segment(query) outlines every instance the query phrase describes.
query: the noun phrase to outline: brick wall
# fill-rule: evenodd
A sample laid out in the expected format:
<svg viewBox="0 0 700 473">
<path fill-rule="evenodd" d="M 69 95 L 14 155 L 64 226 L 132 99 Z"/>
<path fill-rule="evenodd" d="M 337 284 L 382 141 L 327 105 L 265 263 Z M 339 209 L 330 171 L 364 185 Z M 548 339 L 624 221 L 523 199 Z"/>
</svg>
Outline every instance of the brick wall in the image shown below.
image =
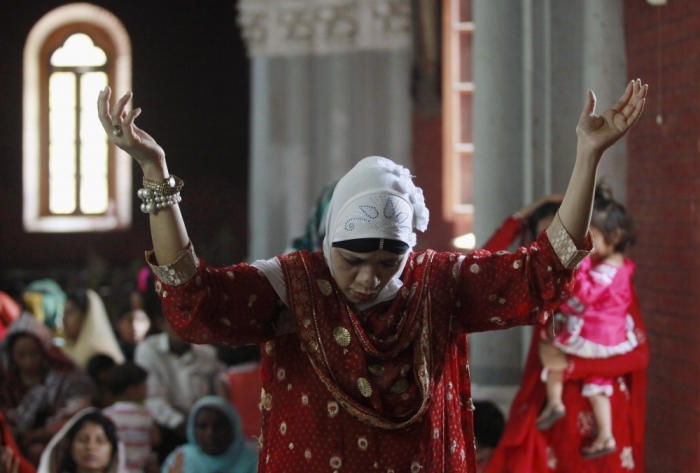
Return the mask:
<svg viewBox="0 0 700 473">
<path fill-rule="evenodd" d="M 700 3 L 696 0 L 669 0 L 666 6 L 653 7 L 640 0 L 625 0 L 625 8 L 628 73 L 630 78 L 640 77 L 651 85 L 644 115 L 628 139 L 628 206 L 639 222 L 640 238 L 632 256 L 637 264 L 636 282 L 649 332 L 651 359 L 648 371 L 649 377 L 646 442 L 648 472 L 679 472 L 700 471 L 700 343 L 699 290 L 700 236 L 697 213 L 700 208 Z M 657 113 L 664 120 L 657 125 Z M 661 60 L 657 59 L 658 46 L 661 52 Z"/>
</svg>

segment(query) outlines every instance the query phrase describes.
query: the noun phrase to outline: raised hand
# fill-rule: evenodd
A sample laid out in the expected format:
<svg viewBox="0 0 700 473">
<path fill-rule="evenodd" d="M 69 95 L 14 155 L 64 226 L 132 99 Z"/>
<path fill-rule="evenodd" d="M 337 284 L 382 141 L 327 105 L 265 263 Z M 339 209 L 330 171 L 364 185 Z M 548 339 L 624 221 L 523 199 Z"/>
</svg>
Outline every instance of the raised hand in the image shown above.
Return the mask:
<svg viewBox="0 0 700 473">
<path fill-rule="evenodd" d="M 98 102 L 98 115 L 101 123 L 111 142 L 131 155 L 144 169 L 150 167 L 164 167 L 165 161 L 165 152 L 150 135 L 136 126 L 134 122 L 141 112 L 140 107 L 126 112 L 126 106 L 134 95 L 130 92 L 124 95 L 110 111 L 110 104 L 111 90 L 109 86 L 99 93 Z"/>
<path fill-rule="evenodd" d="M 636 122 L 642 113 L 648 88 L 649 87 L 638 79 L 629 83 L 619 101 L 601 115 L 595 115 L 596 98 L 594 93 L 589 89 L 587 100 L 576 129 L 579 142 L 579 146 L 586 148 L 599 159 L 604 151 L 626 134 Z"/>
</svg>

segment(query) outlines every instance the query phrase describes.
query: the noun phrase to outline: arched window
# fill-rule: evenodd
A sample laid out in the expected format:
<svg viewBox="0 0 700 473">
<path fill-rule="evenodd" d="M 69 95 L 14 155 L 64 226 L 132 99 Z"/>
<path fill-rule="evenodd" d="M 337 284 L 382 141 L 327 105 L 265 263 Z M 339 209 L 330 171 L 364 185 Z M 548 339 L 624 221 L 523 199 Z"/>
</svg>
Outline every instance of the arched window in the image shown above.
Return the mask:
<svg viewBox="0 0 700 473">
<path fill-rule="evenodd" d="M 23 144 L 24 227 L 27 231 L 40 232 L 103 231 L 127 228 L 131 222 L 131 158 L 116 147 L 110 145 L 97 117 L 96 102 L 99 91 L 107 85 L 111 86 L 116 96 L 120 96 L 131 88 L 131 47 L 125 28 L 116 17 L 104 9 L 85 3 L 65 5 L 49 12 L 33 28 L 28 36 L 24 51 Z"/>
</svg>

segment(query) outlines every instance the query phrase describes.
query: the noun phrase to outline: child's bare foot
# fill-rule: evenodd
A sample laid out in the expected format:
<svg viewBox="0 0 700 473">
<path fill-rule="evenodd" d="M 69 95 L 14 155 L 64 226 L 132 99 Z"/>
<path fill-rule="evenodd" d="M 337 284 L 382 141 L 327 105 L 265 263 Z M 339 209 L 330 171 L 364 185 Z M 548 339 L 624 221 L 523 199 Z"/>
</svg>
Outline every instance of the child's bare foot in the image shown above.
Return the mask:
<svg viewBox="0 0 700 473">
<path fill-rule="evenodd" d="M 542 431 L 551 428 L 554 423 L 560 419 L 566 414 L 566 410 L 564 404 L 556 404 L 552 405 L 547 405 L 543 410 L 538 417 L 536 421 L 536 425 L 538 429 Z"/>
<path fill-rule="evenodd" d="M 615 438 L 611 435 L 606 438 L 597 437 L 591 445 L 582 448 L 581 452 L 584 459 L 592 459 L 613 453 L 617 450 Z"/>
</svg>

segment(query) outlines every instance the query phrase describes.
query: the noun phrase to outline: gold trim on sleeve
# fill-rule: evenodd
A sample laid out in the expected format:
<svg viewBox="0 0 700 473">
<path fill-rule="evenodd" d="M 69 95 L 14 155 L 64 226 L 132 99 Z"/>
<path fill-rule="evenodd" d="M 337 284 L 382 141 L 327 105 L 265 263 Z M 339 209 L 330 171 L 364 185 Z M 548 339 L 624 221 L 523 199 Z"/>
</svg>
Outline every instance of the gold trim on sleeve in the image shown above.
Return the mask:
<svg viewBox="0 0 700 473">
<path fill-rule="evenodd" d="M 199 261 L 195 253 L 192 243 L 190 242 L 187 247 L 179 252 L 176 260 L 169 265 L 159 266 L 156 260 L 154 250 L 146 251 L 146 261 L 149 265 L 156 276 L 164 283 L 170 286 L 178 286 L 184 284 L 195 276 L 199 265 Z"/>
<path fill-rule="evenodd" d="M 549 240 L 554 250 L 564 267 L 568 269 L 573 269 L 591 252 L 587 250 L 579 250 L 574 243 L 568 232 L 563 225 L 557 212 L 554 219 L 546 231 Z"/>
</svg>

